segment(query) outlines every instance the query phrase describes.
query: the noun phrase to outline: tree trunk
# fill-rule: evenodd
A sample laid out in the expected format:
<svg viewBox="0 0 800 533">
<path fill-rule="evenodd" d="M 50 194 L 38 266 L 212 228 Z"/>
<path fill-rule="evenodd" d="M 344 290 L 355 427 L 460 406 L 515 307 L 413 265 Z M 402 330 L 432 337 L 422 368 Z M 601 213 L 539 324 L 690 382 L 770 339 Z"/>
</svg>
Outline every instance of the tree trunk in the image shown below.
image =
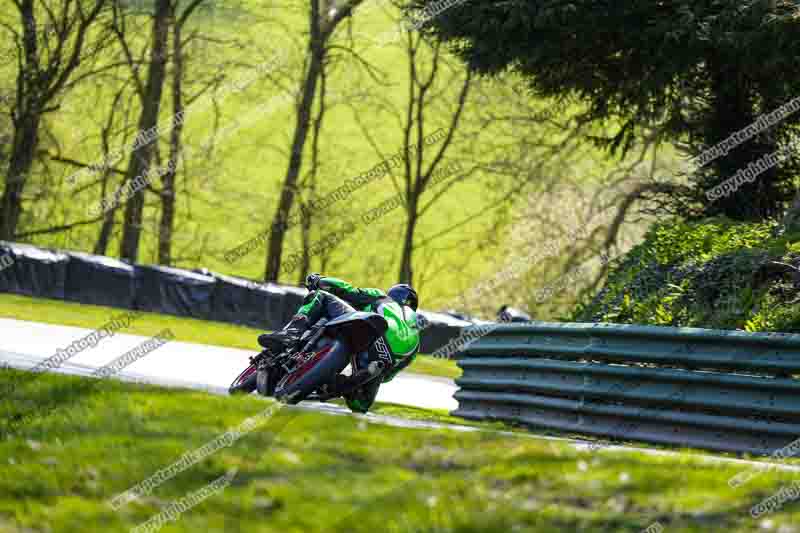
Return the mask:
<svg viewBox="0 0 800 533">
<path fill-rule="evenodd" d="M 153 27 L 153 40 L 146 88 L 138 128 L 139 134 L 144 136 L 146 132 L 156 132 L 166 69 L 166 52 L 169 25 L 168 20 L 171 10 L 170 0 L 156 0 Z M 138 260 L 145 189 L 141 188 L 126 202 L 123 233 L 120 249 L 120 257 L 132 263 Z M 136 178 L 147 180 L 154 151 L 154 143 L 159 142 L 156 136 L 150 141 L 146 138 L 143 145 L 131 153 L 125 183 L 133 183 Z"/>
<path fill-rule="evenodd" d="M 92 252 L 96 255 L 107 255 L 107 251 L 114 226 L 116 209 L 106 209 L 103 215 L 103 220 L 98 238 Z M 111 173 L 111 169 L 105 169 L 104 171 L 101 189 L 101 198 L 107 198 L 109 180 Z M 107 157 L 108 151 L 106 148 L 105 155 Z"/>
<path fill-rule="evenodd" d="M 298 285 L 302 285 L 307 276 L 310 272 L 311 258 L 310 252 L 311 240 L 311 227 L 313 221 L 309 214 L 303 213 L 301 216 L 301 260 L 298 267 L 297 282 Z"/>
<path fill-rule="evenodd" d="M 38 141 L 38 131 L 41 118 L 45 88 L 38 76 L 34 76 L 33 68 L 38 65 L 38 45 L 33 0 L 23 0 L 18 6 L 23 23 L 23 50 L 25 55 L 17 80 L 17 94 L 21 97 L 13 113 L 14 132 L 11 151 L 3 196 L 0 200 L 0 239 L 10 241 L 14 239 L 22 210 L 22 195 L 27 178 L 32 166 Z"/>
<path fill-rule="evenodd" d="M 0 220 L 0 239 L 10 241 L 14 240 L 22 209 L 22 195 L 27 177 L 32 166 L 36 147 L 38 143 L 38 132 L 41 112 L 35 104 L 30 108 L 22 111 L 23 115 L 20 119 L 15 129 L 11 155 L 3 194 L 0 206 L 2 213 Z"/>
<path fill-rule="evenodd" d="M 296 122 L 289 164 L 283 185 L 278 207 L 271 222 L 264 280 L 268 282 L 274 282 L 278 280 L 286 228 L 286 222 L 293 206 L 297 185 L 297 181 L 302 165 L 302 157 L 310 126 L 310 117 L 325 54 L 325 46 L 324 37 L 320 30 L 319 0 L 311 0 L 311 7 L 309 48 L 311 57 L 306 75 L 301 87 L 302 91 L 301 100 L 297 109 Z"/>
<path fill-rule="evenodd" d="M 471 73 L 468 71 L 463 81 L 450 121 L 440 145 L 437 149 L 426 148 L 425 124 L 432 107 L 427 96 L 434 86 L 435 82 L 440 75 L 441 49 L 439 45 L 433 45 L 432 67 L 427 76 L 423 75 L 417 65 L 417 58 L 425 39 L 408 37 L 406 50 L 409 61 L 409 90 L 405 113 L 405 123 L 403 124 L 404 148 L 403 160 L 405 177 L 406 226 L 399 273 L 399 282 L 414 284 L 413 259 L 415 232 L 419 220 L 437 198 L 433 198 L 420 210 L 421 197 L 428 189 L 437 167 L 441 164 L 459 126 L 472 81 Z M 427 168 L 422 168 L 428 150 L 435 152 Z M 412 152 L 410 141 L 414 135 L 417 149 Z"/>
<path fill-rule="evenodd" d="M 170 266 L 172 262 L 171 248 L 175 216 L 175 185 L 177 169 L 181 153 L 183 121 L 177 121 L 171 132 L 169 161 L 168 168 L 162 179 L 161 204 L 161 218 L 159 231 L 158 256 L 159 263 Z M 173 31 L 173 77 L 172 82 L 173 116 L 183 116 L 184 108 L 182 95 L 183 61 L 183 52 L 181 42 L 181 25 L 174 22 Z"/>
<path fill-rule="evenodd" d="M 172 257 L 171 253 L 172 245 L 172 239 L 175 216 L 175 172 L 171 170 L 164 176 L 163 187 L 161 194 L 162 209 L 159 229 L 158 258 L 159 264 L 170 266 L 172 265 Z"/>
<path fill-rule="evenodd" d="M 115 223 L 116 208 L 105 210 L 101 227 L 93 252 L 95 255 L 107 255 L 108 248 Z M 103 150 L 103 160 L 111 160 L 110 155 L 111 150 L 110 143 L 110 137 L 114 122 L 115 113 L 122 105 L 122 101 L 124 94 L 124 87 L 117 92 L 112 105 L 112 109 L 109 114 L 106 125 L 102 130 L 101 135 Z M 101 186 L 101 198 L 107 197 L 112 170 L 106 167 L 103 171 Z M 123 113 L 126 118 L 128 113 Z"/>
<path fill-rule="evenodd" d="M 104 217 L 99 236 L 94 248 L 93 253 L 96 255 L 107 255 L 107 251 L 114 225 L 114 210 L 108 210 L 104 215 Z"/>
<path fill-rule="evenodd" d="M 308 198 L 312 199 L 316 196 L 317 186 L 317 176 L 319 168 L 319 147 L 323 122 L 326 111 L 326 73 L 323 65 L 320 74 L 320 84 L 317 115 L 314 120 L 312 133 L 311 156 L 311 167 L 308 174 L 308 182 L 305 188 L 308 192 Z M 298 285 L 302 285 L 310 272 L 311 264 L 311 231 L 315 218 L 320 214 L 315 212 L 311 205 L 306 207 L 301 202 L 301 238 L 302 252 L 301 261 L 298 271 Z"/>
<path fill-rule="evenodd" d="M 407 210 L 407 222 L 406 226 L 403 246 L 403 250 L 401 258 L 399 276 L 399 282 L 413 285 L 413 268 L 412 264 L 413 258 L 413 251 L 414 235 L 418 219 L 418 208 L 416 198 L 414 196 Z"/>
</svg>

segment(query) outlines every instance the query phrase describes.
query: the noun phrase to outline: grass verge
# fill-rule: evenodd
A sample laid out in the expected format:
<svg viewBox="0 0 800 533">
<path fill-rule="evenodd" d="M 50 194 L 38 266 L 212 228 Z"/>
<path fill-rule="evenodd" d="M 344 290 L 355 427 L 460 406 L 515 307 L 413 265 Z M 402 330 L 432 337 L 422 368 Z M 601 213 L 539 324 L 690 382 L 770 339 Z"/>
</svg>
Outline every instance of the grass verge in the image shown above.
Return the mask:
<svg viewBox="0 0 800 533">
<path fill-rule="evenodd" d="M 397 428 L 376 424 L 361 415 L 331 416 L 285 407 L 261 426 L 153 489 L 151 493 L 115 511 L 106 502 L 272 404 L 256 398 L 233 398 L 104 380 L 87 387 L 88 379 L 48 374 L 22 388 L 14 398 L 2 398 L 2 410 L 13 414 L 36 408 L 40 414 L 9 436 L 3 418 L 0 445 L 4 476 L 0 476 L 0 531 L 116 532 L 135 527 L 160 512 L 164 506 L 202 488 L 232 469 L 238 470 L 230 485 L 183 513 L 164 531 L 355 532 L 389 531 L 536 532 L 591 531 L 638 532 L 657 522 L 668 531 L 795 531 L 800 513 L 789 504 L 760 520 L 749 518 L 749 508 L 793 480 L 786 474 L 768 471 L 736 490 L 726 482 L 743 467 L 704 463 L 688 454 L 676 456 L 652 456 L 639 453 L 586 453 L 562 443 L 484 432 L 465 432 Z M 19 372 L 4 370 L 0 372 L 2 387 Z"/>
<path fill-rule="evenodd" d="M 260 349 L 255 340 L 262 330 L 231 324 L 152 313 L 142 313 L 141 317 L 133 322 L 122 333 L 140 335 L 149 337 L 167 328 L 175 333 L 175 340 L 256 351 Z M 110 316 L 124 313 L 122 309 L 8 294 L 0 294 L 0 317 L 93 329 L 108 321 Z M 455 378 L 461 375 L 461 370 L 456 366 L 455 361 L 420 355 L 405 372 L 410 372 L 440 377 Z"/>
</svg>

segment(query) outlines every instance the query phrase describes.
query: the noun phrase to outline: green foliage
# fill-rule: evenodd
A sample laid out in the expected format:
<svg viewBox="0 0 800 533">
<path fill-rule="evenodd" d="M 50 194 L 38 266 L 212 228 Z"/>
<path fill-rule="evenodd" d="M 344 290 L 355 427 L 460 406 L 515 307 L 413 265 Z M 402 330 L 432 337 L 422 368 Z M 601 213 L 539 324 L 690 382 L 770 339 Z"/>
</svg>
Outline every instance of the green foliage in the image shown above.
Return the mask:
<svg viewBox="0 0 800 533">
<path fill-rule="evenodd" d="M 453 7 L 430 21 L 428 31 L 452 46 L 468 66 L 491 76 L 510 69 L 523 75 L 537 94 L 562 99 L 575 99 L 589 106 L 585 118 L 596 123 L 618 122 L 617 132 L 593 140 L 612 151 L 625 153 L 639 139 L 651 135 L 655 126 L 663 140 L 683 143 L 694 157 L 797 96 L 800 86 L 796 73 L 800 67 L 800 24 L 794 3 L 726 0 L 642 0 L 635 2 L 599 2 L 584 0 L 556 3 L 534 0 L 522 2 L 467 2 Z M 691 186 L 661 193 L 671 194 L 670 210 L 685 215 L 725 215 L 738 220 L 762 220 L 778 215 L 792 198 L 793 180 L 799 169 L 797 155 L 760 175 L 755 183 L 745 183 L 729 196 L 709 202 L 704 193 L 734 175 L 739 169 L 789 143 L 800 118 L 795 112 L 764 133 L 753 136 L 704 167 L 692 169 Z M 415 0 L 415 4 L 433 6 L 437 0 Z"/>
<path fill-rule="evenodd" d="M 644 241 L 614 265 L 603 289 L 596 295 L 581 303 L 570 318 L 579 321 L 594 321 L 766 331 L 800 332 L 800 269 L 800 256 L 797 252 L 799 236 L 795 234 L 780 234 L 780 227 L 773 222 L 753 223 L 737 223 L 721 217 L 700 222 L 669 221 L 658 224 L 649 231 Z"/>
</svg>

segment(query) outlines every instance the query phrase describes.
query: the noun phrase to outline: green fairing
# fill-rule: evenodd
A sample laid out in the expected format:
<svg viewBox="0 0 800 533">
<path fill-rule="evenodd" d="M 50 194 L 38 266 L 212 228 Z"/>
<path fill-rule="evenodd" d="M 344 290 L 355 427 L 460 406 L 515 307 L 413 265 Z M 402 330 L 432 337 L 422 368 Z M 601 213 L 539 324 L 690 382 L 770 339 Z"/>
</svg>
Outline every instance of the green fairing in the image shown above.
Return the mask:
<svg viewBox="0 0 800 533">
<path fill-rule="evenodd" d="M 417 328 L 417 321 L 416 312 L 406 307 L 406 317 L 404 318 L 403 310 L 399 304 L 392 302 L 380 304 L 376 311 L 384 317 L 388 323 L 389 327 L 385 335 L 386 340 L 392 353 L 395 358 L 401 358 L 415 352 L 419 346 L 420 340 L 419 330 Z"/>
</svg>

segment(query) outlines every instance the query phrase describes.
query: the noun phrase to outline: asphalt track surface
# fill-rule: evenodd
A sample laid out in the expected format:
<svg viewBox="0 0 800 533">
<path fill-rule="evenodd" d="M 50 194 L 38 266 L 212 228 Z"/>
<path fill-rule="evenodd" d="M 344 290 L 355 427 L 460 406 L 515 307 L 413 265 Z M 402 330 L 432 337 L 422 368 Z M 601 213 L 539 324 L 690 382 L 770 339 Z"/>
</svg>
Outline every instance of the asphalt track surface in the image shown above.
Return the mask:
<svg viewBox="0 0 800 533">
<path fill-rule="evenodd" d="M 122 381 L 143 382 L 162 386 L 194 389 L 225 395 L 231 382 L 247 366 L 250 351 L 175 341 L 170 341 L 132 364 L 113 377 Z M 0 362 L 19 369 L 28 369 L 90 333 L 87 329 L 0 318 Z M 392 382 L 381 386 L 377 401 L 424 408 L 455 409 L 458 405 L 452 396 L 458 388 L 451 379 L 407 373 L 398 375 Z M 95 347 L 84 349 L 53 371 L 65 374 L 89 376 L 96 370 L 144 342 L 147 337 L 116 333 L 112 338 L 104 338 Z M 357 415 L 338 405 L 314 402 L 303 402 L 298 406 L 286 406 L 290 409 L 311 410 L 335 416 L 358 416 L 371 423 L 418 429 L 444 429 L 468 432 L 487 430 L 473 426 L 436 423 L 374 414 Z M 577 449 L 592 453 L 638 452 L 653 455 L 675 455 L 675 451 L 610 445 L 591 452 L 590 442 L 518 432 L 494 431 L 519 438 L 530 438 L 571 444 Z M 712 463 L 729 462 L 763 467 L 767 461 L 752 461 L 697 453 L 698 459 Z M 800 472 L 800 466 L 771 463 L 771 469 Z"/>
<path fill-rule="evenodd" d="M 216 392 L 227 391 L 230 384 L 249 363 L 249 357 L 259 350 L 254 338 L 254 350 L 250 351 L 176 341 L 170 341 L 123 369 L 116 378 L 129 381 L 134 380 L 169 386 L 179 386 Z M 72 343 L 89 335 L 92 330 L 79 328 L 0 318 L 0 360 L 16 368 L 26 369 L 54 355 L 59 348 L 63 350 Z M 458 406 L 452 395 L 458 390 L 453 380 L 404 372 L 380 388 L 377 401 L 418 407 L 453 410 Z M 116 334 L 112 337 L 102 338 L 95 347 L 89 347 L 73 356 L 54 371 L 62 373 L 88 375 L 144 342 L 148 337 L 123 334 Z"/>
</svg>

